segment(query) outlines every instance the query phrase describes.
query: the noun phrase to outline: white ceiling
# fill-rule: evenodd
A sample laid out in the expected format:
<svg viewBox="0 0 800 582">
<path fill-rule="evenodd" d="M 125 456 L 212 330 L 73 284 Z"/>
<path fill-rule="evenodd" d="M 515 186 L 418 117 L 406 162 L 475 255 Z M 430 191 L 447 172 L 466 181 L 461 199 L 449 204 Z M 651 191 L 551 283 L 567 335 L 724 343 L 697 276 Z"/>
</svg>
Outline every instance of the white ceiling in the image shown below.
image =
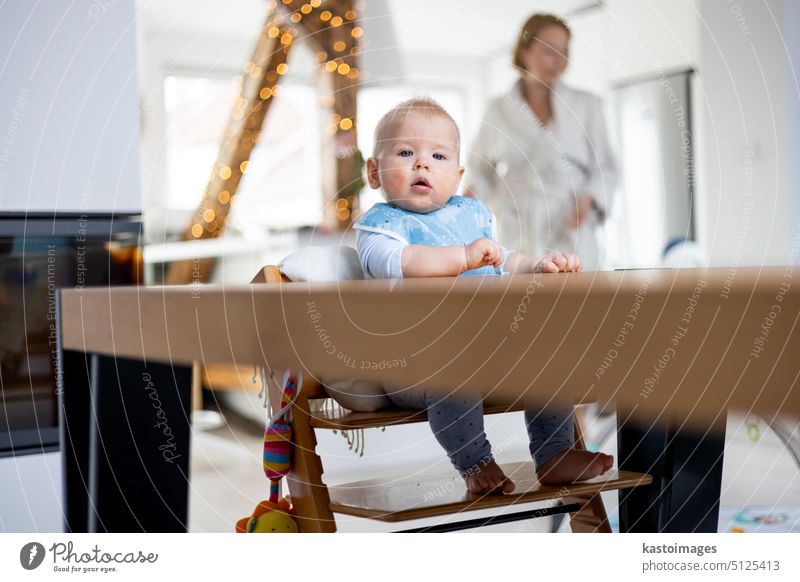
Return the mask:
<svg viewBox="0 0 800 582">
<path fill-rule="evenodd" d="M 519 27 L 527 16 L 540 11 L 567 14 L 598 2 L 597 0 L 444 0 L 367 0 L 363 23 L 368 36 L 374 26 L 376 34 L 371 35 L 371 50 L 376 42 L 385 46 L 389 36 L 401 51 L 422 48 L 450 53 L 494 54 L 506 50 L 513 45 Z M 137 0 L 137 13 L 149 32 L 194 33 L 201 31 L 218 36 L 240 37 L 254 34 L 265 18 L 268 0 L 228 0 L 224 3 L 217 0 Z M 386 33 L 388 24 L 395 34 Z"/>
<path fill-rule="evenodd" d="M 268 2 L 264 0 L 228 0 L 224 3 L 217 0 L 136 0 L 137 13 L 141 23 L 151 32 L 163 32 L 179 34 L 211 30 L 215 36 L 236 36 L 252 34 L 255 27 L 265 19 Z"/>
<path fill-rule="evenodd" d="M 537 12 L 548 12 L 563 14 L 594 3 L 593 0 L 441 0 L 387 0 L 388 8 L 401 50 L 410 50 L 416 47 L 440 50 L 444 52 L 486 54 L 495 54 L 508 51 L 515 43 L 519 29 L 527 17 Z"/>
</svg>

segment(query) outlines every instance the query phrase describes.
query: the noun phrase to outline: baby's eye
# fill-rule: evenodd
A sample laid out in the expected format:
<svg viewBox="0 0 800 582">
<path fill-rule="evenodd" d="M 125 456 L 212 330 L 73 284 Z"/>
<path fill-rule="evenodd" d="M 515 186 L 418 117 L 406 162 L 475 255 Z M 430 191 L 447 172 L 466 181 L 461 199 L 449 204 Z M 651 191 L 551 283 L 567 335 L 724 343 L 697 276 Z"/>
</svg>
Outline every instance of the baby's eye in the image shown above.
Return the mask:
<svg viewBox="0 0 800 582">
<path fill-rule="evenodd" d="M 409 157 L 413 155 L 413 153 L 411 150 L 405 149 L 397 153 L 402 157 Z"/>
<path fill-rule="evenodd" d="M 446 158 L 447 157 L 443 154 L 439 153 L 434 153 L 433 156 L 434 159 L 439 160 L 445 160 Z"/>
</svg>

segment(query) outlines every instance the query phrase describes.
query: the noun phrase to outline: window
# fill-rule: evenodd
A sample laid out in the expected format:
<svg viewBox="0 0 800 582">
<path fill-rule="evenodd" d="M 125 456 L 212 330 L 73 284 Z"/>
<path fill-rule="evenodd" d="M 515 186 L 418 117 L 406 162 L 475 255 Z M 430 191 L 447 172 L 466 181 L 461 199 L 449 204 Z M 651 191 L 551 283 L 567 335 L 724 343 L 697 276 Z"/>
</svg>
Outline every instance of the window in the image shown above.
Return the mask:
<svg viewBox="0 0 800 582">
<path fill-rule="evenodd" d="M 230 224 L 238 228 L 257 226 L 269 228 L 289 228 L 318 223 L 322 217 L 321 137 L 320 112 L 316 87 L 302 84 L 283 84 L 268 111 L 259 139 L 251 154 L 247 170 L 238 188 L 236 202 L 230 216 Z M 169 209 L 192 210 L 198 206 L 210 172 L 215 161 L 234 101 L 239 92 L 237 78 L 206 78 L 188 75 L 168 76 L 165 80 L 167 195 Z"/>
</svg>

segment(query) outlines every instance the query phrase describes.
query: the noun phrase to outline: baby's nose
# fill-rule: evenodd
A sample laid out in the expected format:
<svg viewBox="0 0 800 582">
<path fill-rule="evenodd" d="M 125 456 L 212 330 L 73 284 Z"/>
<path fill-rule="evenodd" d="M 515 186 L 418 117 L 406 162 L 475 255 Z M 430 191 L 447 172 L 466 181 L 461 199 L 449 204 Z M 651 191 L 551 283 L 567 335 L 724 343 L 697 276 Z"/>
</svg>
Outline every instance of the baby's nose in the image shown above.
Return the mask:
<svg viewBox="0 0 800 582">
<path fill-rule="evenodd" d="M 416 169 L 430 169 L 429 162 L 426 157 L 418 157 L 414 165 L 415 170 Z"/>
</svg>

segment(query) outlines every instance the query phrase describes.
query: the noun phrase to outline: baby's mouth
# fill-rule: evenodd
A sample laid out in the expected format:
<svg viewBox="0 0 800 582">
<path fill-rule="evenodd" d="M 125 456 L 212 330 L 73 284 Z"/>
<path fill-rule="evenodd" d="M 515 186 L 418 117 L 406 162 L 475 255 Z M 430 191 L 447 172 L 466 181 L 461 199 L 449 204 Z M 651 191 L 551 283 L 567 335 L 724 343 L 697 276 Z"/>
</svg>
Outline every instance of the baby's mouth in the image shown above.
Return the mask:
<svg viewBox="0 0 800 582">
<path fill-rule="evenodd" d="M 412 184 L 412 189 L 417 191 L 426 192 L 432 189 L 427 179 L 423 178 L 420 178 Z"/>
</svg>

